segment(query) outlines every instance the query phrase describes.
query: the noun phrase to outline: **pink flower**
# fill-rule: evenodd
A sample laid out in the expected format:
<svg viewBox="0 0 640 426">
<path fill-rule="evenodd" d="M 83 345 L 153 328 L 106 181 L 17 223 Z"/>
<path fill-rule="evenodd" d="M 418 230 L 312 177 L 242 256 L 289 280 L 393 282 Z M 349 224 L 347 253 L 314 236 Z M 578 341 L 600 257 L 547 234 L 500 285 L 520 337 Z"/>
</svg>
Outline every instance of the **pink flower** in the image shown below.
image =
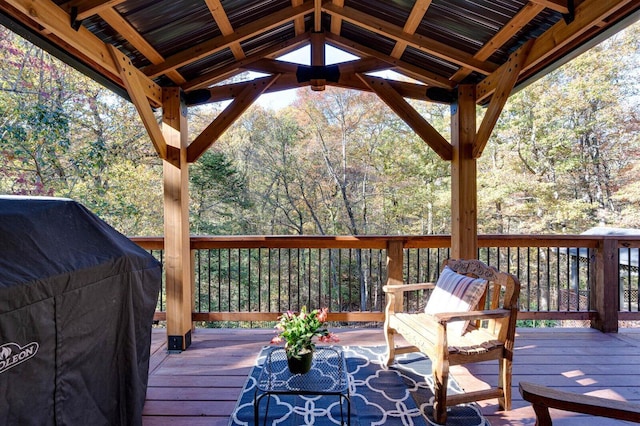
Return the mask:
<svg viewBox="0 0 640 426">
<path fill-rule="evenodd" d="M 323 323 L 326 322 L 328 313 L 328 308 L 324 307 L 326 308 L 322 308 L 322 310 L 318 313 L 317 317 L 319 321 Z"/>
<path fill-rule="evenodd" d="M 272 338 L 270 343 L 273 344 L 278 344 L 283 342 L 283 338 L 279 335 Z"/>
<path fill-rule="evenodd" d="M 338 336 L 333 333 L 330 333 L 325 336 L 321 336 L 319 337 L 319 341 L 325 343 L 338 342 L 340 341 L 338 337 Z"/>
</svg>

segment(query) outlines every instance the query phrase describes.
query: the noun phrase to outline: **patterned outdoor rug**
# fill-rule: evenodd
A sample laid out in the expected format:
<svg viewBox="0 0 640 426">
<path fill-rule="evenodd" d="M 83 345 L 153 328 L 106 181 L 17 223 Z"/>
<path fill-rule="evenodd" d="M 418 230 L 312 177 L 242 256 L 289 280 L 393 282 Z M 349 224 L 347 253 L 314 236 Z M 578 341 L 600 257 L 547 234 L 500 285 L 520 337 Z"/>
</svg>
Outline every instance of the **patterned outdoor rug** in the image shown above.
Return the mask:
<svg viewBox="0 0 640 426">
<path fill-rule="evenodd" d="M 432 394 L 431 363 L 427 358 L 418 353 L 400 355 L 396 357 L 396 363 L 391 367 L 386 367 L 383 362 L 385 347 L 345 347 L 341 348 L 344 353 L 349 374 L 351 401 L 351 425 L 357 426 L 374 425 L 434 425 L 432 414 L 433 392 Z M 342 423 L 339 398 L 335 396 L 288 396 L 276 395 L 271 397 L 268 410 L 268 417 L 265 422 L 264 401 L 260 407 L 260 425 L 333 425 Z M 230 425 L 254 425 L 254 409 L 253 402 L 256 382 L 261 370 L 267 347 L 259 355 L 230 420 Z M 490 424 L 482 416 L 475 404 L 452 406 L 448 413 L 447 425 L 485 426 Z M 449 384 L 450 391 L 460 392 L 459 388 L 450 375 Z"/>
</svg>

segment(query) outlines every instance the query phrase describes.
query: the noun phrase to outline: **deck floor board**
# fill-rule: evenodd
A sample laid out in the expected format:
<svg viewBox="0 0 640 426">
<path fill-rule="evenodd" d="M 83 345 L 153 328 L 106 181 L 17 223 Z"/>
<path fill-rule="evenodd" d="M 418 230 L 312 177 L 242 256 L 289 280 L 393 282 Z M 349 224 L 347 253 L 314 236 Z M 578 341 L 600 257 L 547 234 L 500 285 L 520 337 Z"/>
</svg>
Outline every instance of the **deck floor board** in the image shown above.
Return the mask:
<svg viewBox="0 0 640 426">
<path fill-rule="evenodd" d="M 192 336 L 192 346 L 186 351 L 178 354 L 166 352 L 165 329 L 153 329 L 149 381 L 143 420 L 144 426 L 175 426 L 226 425 L 260 348 L 269 344 L 274 330 L 254 329 L 197 329 Z M 510 425 L 534 425 L 535 417 L 529 404 L 521 398 L 517 388 L 519 380 L 530 381 L 563 390 L 640 403 L 640 329 L 623 329 L 617 334 L 605 334 L 589 329 L 519 329 L 516 340 L 513 373 L 513 409 L 508 412 L 497 411 L 497 401 L 491 400 L 479 403 L 483 412 L 493 426 Z M 481 380 L 494 384 L 497 377 L 497 364 L 480 363 L 469 367 L 452 367 L 452 375 L 463 388 L 470 389 L 486 386 Z M 385 345 L 382 329 L 338 329 L 342 345 L 355 345 L 372 346 Z M 552 411 L 555 425 L 605 426 L 627 424 L 610 420 Z"/>
</svg>

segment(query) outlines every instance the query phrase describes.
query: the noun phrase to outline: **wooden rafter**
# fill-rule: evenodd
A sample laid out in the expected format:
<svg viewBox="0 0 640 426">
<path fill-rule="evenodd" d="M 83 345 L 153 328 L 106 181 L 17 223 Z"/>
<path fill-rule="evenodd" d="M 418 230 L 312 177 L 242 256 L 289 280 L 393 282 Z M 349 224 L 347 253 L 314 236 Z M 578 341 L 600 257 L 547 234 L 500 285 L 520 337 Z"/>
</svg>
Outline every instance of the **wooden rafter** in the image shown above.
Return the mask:
<svg viewBox="0 0 640 426">
<path fill-rule="evenodd" d="M 413 7 L 411 12 L 403 28 L 403 31 L 408 34 L 414 34 L 428 9 L 432 0 L 417 0 Z M 407 47 L 407 43 L 403 41 L 397 41 L 390 55 L 395 58 L 400 58 Z"/>
<path fill-rule="evenodd" d="M 338 15 L 344 20 L 376 33 L 381 34 L 396 41 L 401 41 L 405 42 L 410 46 L 427 53 L 458 65 L 466 67 L 485 75 L 490 74 L 499 67 L 495 64 L 484 61 L 479 61 L 473 58 L 473 56 L 450 46 L 444 43 L 416 34 L 408 34 L 404 32 L 402 28 L 391 24 L 386 21 L 372 16 L 349 7 L 340 8 L 330 3 L 325 3 L 323 7 L 324 11 L 334 16 Z"/>
<path fill-rule="evenodd" d="M 499 49 L 519 31 L 539 14 L 545 7 L 533 2 L 529 2 L 474 55 L 474 58 L 482 61 L 486 60 Z M 472 73 L 471 69 L 462 67 L 452 76 L 451 80 L 459 82 Z"/>
<path fill-rule="evenodd" d="M 428 87 L 420 84 L 417 84 L 392 80 L 386 80 L 386 83 L 394 89 L 401 97 L 411 99 L 436 103 L 441 103 L 450 104 L 450 102 L 444 102 L 440 99 L 435 99 L 429 95 Z M 366 91 L 373 91 L 370 87 L 362 82 L 358 75 L 362 73 L 353 72 L 349 72 L 340 75 L 340 80 L 336 83 L 326 83 L 329 85 L 336 87 Z"/>
<path fill-rule="evenodd" d="M 340 35 L 341 27 L 342 23 L 342 19 L 341 17 L 337 15 L 333 15 L 331 18 L 331 25 L 330 29 L 331 33 L 338 35 Z M 333 4 L 338 7 L 342 8 L 344 5 L 344 0 L 333 0 Z"/>
<path fill-rule="evenodd" d="M 245 69 L 260 72 L 272 74 L 278 73 L 282 74 L 291 73 L 295 74 L 301 65 L 294 63 L 277 60 L 267 59 L 261 59 L 250 64 L 244 67 Z M 358 59 L 337 64 L 340 74 L 353 73 L 357 72 L 362 73 L 381 71 L 389 68 L 389 65 L 384 62 L 374 58 L 368 58 L 364 59 Z"/>
<path fill-rule="evenodd" d="M 246 25 L 235 30 L 233 34 L 226 36 L 223 35 L 201 43 L 188 49 L 178 53 L 168 58 L 161 64 L 148 66 L 143 70 L 145 74 L 152 78 L 166 73 L 169 71 L 193 62 L 218 52 L 229 47 L 232 43 L 241 42 L 278 26 L 284 23 L 295 20 L 298 17 L 303 16 L 313 10 L 313 1 L 307 1 L 300 6 L 294 7 L 289 7 Z"/>
<path fill-rule="evenodd" d="M 303 33 L 292 39 L 287 40 L 281 43 L 274 45 L 255 54 L 207 73 L 182 85 L 181 88 L 187 92 L 202 89 L 225 80 L 241 72 L 251 66 L 252 63 L 256 62 L 268 57 L 281 55 L 298 48 L 308 42 L 309 37 L 309 33 Z"/>
<path fill-rule="evenodd" d="M 72 0 L 63 4 L 64 9 L 69 13 L 75 8 L 76 12 L 76 20 L 82 20 L 118 5 L 119 4 L 124 2 L 126 0 Z"/>
<path fill-rule="evenodd" d="M 119 68 L 113 60 L 108 46 L 96 36 L 82 26 L 76 31 L 70 25 L 71 19 L 69 14 L 49 0 L 40 0 L 36 2 L 25 0 L 5 0 L 5 2 L 29 17 L 42 27 L 44 31 L 54 35 L 95 67 L 112 76 L 115 81 L 122 81 Z M 142 84 L 143 91 L 148 100 L 155 106 L 160 106 L 162 102 L 162 91 L 160 87 L 135 68 L 133 73 L 137 75 Z"/>
<path fill-rule="evenodd" d="M 162 63 L 164 59 L 160 53 L 155 50 L 119 13 L 112 8 L 106 8 L 97 13 L 101 18 L 115 30 L 131 43 L 141 53 L 150 61 L 154 64 Z M 183 76 L 174 70 L 166 74 L 174 83 L 179 84 L 186 82 Z"/>
<path fill-rule="evenodd" d="M 489 138 L 508 99 L 521 71 L 533 44 L 533 39 L 527 42 L 511 55 L 505 64 L 507 66 L 502 69 L 502 74 L 495 92 L 491 99 L 490 103 L 475 137 L 472 158 L 480 158 Z"/>
<path fill-rule="evenodd" d="M 297 36 L 306 32 L 304 20 L 304 17 L 301 17 L 301 16 L 294 19 L 294 28 L 296 36 Z M 301 5 L 303 4 L 303 0 L 291 0 L 291 3 L 292 7 L 296 7 Z"/>
<path fill-rule="evenodd" d="M 227 130 L 229 126 L 242 115 L 251 104 L 275 82 L 280 75 L 276 75 L 254 80 L 241 91 L 227 108 L 221 113 L 216 118 L 201 134 L 197 136 L 187 149 L 187 162 L 193 163 Z"/>
<path fill-rule="evenodd" d="M 447 140 L 416 111 L 385 79 L 361 74 L 357 74 L 360 79 L 373 91 L 404 121 L 443 159 L 447 161 L 451 161 L 453 157 L 453 151 L 452 147 Z"/>
<path fill-rule="evenodd" d="M 325 34 L 325 39 L 327 43 L 350 52 L 357 56 L 364 58 L 369 57 L 375 58 L 387 63 L 397 71 L 419 81 L 432 86 L 450 89 L 454 88 L 454 83 L 443 77 L 413 65 L 387 55 L 381 53 L 370 47 L 362 45 L 331 33 L 332 34 Z"/>
<path fill-rule="evenodd" d="M 314 23 L 314 32 L 320 32 L 322 29 L 322 7 L 321 9 L 322 4 L 322 0 L 314 0 L 314 11 L 313 15 Z"/>
<path fill-rule="evenodd" d="M 565 14 L 569 13 L 568 5 L 567 4 L 567 0 L 529 0 L 533 3 L 538 4 L 545 7 L 560 13 Z"/>
<path fill-rule="evenodd" d="M 624 7 L 636 0 L 614 0 L 610 1 L 592 0 L 586 0 L 576 8 L 574 20 L 569 24 L 561 20 L 535 40 L 521 73 L 527 71 L 565 47 L 586 32 Z M 476 98 L 476 103 L 484 103 L 494 92 L 498 85 L 502 70 L 499 69 L 477 85 Z M 506 66 L 502 64 L 501 68 Z"/>
<path fill-rule="evenodd" d="M 109 50 L 114 62 L 118 64 L 119 71 L 128 93 L 139 114 L 156 151 L 161 159 L 168 159 L 167 151 L 167 145 L 163 135 L 162 130 L 158 123 L 151 107 L 144 93 L 143 86 L 139 79 L 135 68 L 128 57 L 113 46 L 109 45 Z"/>
<path fill-rule="evenodd" d="M 238 98 L 245 89 L 254 85 L 256 80 L 233 83 L 221 86 L 215 86 L 208 89 L 202 89 L 197 92 L 188 93 L 186 98 L 189 106 L 217 102 L 221 102 L 231 100 Z M 280 91 L 294 89 L 309 86 L 311 82 L 298 83 L 295 73 L 286 73 L 279 76 L 277 80 L 270 85 L 263 93 L 272 93 Z M 264 77 L 261 79 L 267 79 L 270 77 Z"/>
<path fill-rule="evenodd" d="M 220 0 L 205 0 L 208 7 L 222 34 L 222 35 L 227 36 L 233 34 L 234 30 L 222 5 Z M 239 42 L 235 42 L 228 45 L 236 60 L 242 59 L 246 56 Z"/>
</svg>

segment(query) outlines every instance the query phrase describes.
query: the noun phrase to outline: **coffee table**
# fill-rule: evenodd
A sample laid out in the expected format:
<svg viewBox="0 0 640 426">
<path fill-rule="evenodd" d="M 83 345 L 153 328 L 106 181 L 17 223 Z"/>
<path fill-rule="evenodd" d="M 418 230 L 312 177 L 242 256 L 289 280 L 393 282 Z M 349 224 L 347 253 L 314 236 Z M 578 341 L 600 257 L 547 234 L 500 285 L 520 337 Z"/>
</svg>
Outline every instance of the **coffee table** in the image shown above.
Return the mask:
<svg viewBox="0 0 640 426">
<path fill-rule="evenodd" d="M 264 412 L 265 424 L 267 417 L 271 395 L 299 395 L 338 396 L 340 405 L 341 424 L 345 424 L 343 413 L 343 401 L 346 401 L 347 411 L 346 424 L 350 426 L 350 416 L 351 412 L 348 377 L 345 360 L 342 352 L 339 348 L 329 347 L 316 347 L 313 357 L 312 368 L 307 374 L 291 374 L 288 368 L 286 354 L 284 348 L 272 348 L 267 354 L 259 377 L 254 396 L 254 415 L 255 425 L 259 424 L 260 401 L 267 396 L 266 408 Z"/>
</svg>

